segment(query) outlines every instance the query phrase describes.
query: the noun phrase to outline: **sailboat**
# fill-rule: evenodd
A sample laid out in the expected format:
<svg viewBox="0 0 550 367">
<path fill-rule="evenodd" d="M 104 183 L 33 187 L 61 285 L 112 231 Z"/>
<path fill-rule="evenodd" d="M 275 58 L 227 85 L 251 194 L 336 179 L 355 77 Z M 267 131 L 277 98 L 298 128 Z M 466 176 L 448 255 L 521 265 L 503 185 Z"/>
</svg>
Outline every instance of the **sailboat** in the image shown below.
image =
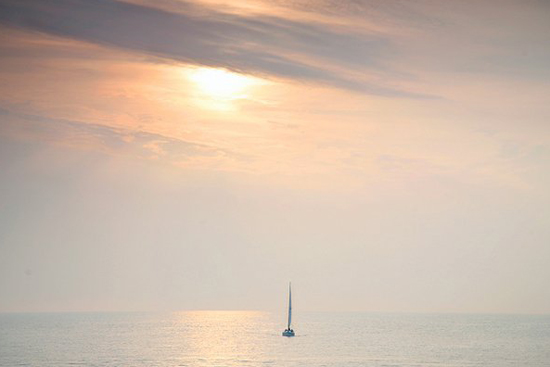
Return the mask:
<svg viewBox="0 0 550 367">
<path fill-rule="evenodd" d="M 284 330 L 282 334 L 282 336 L 290 337 L 295 336 L 294 330 L 292 329 L 291 328 L 292 307 L 291 298 L 291 284 L 289 281 L 289 298 L 288 317 L 288 322 L 287 329 Z"/>
</svg>

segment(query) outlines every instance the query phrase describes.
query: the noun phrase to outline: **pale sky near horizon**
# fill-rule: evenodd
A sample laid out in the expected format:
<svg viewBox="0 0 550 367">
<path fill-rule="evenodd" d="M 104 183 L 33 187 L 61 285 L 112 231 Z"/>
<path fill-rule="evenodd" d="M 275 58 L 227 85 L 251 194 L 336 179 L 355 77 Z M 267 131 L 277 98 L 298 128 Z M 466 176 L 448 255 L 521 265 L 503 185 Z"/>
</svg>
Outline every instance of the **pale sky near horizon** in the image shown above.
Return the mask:
<svg viewBox="0 0 550 367">
<path fill-rule="evenodd" d="M 394 1 L 278 0 L 233 1 L 0 0 L 0 312 L 181 310 L 186 309 L 285 309 L 288 280 L 293 282 L 296 310 L 332 311 L 550 313 L 550 2 L 539 0 Z"/>
</svg>

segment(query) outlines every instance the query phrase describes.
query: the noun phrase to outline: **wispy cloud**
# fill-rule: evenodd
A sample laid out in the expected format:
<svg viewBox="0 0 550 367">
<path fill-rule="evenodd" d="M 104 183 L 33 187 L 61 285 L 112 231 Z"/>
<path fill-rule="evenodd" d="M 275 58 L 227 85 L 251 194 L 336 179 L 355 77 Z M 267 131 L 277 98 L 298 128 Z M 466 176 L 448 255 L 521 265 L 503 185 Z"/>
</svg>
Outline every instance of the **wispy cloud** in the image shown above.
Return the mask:
<svg viewBox="0 0 550 367">
<path fill-rule="evenodd" d="M 162 155 L 169 155 L 171 161 L 184 165 L 188 160 L 207 157 L 211 158 L 224 156 L 238 158 L 238 155 L 223 149 L 205 144 L 194 142 L 154 133 L 132 129 L 102 125 L 83 121 L 75 121 L 63 119 L 55 119 L 27 113 L 14 112 L 0 107 L 0 135 L 32 139 L 86 149 L 105 151 L 111 154 L 125 154 L 147 158 L 157 158 Z"/>
<path fill-rule="evenodd" d="M 358 32 L 349 28 L 288 19 L 271 15 L 251 16 L 224 13 L 208 8 L 182 2 L 178 13 L 140 5 L 110 0 L 89 1 L 81 0 L 56 0 L 46 2 L 35 0 L 21 2 L 7 0 L 0 2 L 0 23 L 131 51 L 178 62 L 215 67 L 222 67 L 241 72 L 279 78 L 288 78 L 325 84 L 369 94 L 404 97 L 425 97 L 426 95 L 387 85 L 379 81 L 374 82 L 370 74 L 378 74 L 387 68 L 387 61 L 395 52 L 391 40 L 382 33 Z M 355 70 L 354 77 L 348 76 L 343 72 L 346 68 Z"/>
</svg>

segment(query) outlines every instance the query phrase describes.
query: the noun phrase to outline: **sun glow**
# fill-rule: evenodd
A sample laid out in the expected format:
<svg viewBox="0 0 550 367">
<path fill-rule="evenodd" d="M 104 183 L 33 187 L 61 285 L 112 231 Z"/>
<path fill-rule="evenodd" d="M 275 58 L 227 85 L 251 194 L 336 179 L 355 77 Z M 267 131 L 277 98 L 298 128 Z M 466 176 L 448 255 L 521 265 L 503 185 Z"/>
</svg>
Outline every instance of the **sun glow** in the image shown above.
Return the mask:
<svg viewBox="0 0 550 367">
<path fill-rule="evenodd" d="M 198 91 L 203 97 L 207 97 L 218 102 L 229 102 L 233 100 L 248 98 L 247 90 L 252 86 L 258 83 L 256 78 L 246 76 L 221 69 L 207 68 L 197 68 L 189 71 L 188 77 L 196 86 Z"/>
</svg>

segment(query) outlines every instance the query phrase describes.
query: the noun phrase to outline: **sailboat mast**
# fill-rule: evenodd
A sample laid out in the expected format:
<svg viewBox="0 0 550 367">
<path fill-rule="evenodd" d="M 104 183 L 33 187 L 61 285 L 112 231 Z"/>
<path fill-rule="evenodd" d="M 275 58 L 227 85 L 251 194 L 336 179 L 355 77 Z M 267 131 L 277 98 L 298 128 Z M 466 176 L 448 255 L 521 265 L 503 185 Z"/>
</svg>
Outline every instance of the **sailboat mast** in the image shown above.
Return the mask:
<svg viewBox="0 0 550 367">
<path fill-rule="evenodd" d="M 289 301 L 288 318 L 288 329 L 290 329 L 291 323 L 292 308 L 291 299 L 291 284 L 289 281 Z"/>
</svg>

